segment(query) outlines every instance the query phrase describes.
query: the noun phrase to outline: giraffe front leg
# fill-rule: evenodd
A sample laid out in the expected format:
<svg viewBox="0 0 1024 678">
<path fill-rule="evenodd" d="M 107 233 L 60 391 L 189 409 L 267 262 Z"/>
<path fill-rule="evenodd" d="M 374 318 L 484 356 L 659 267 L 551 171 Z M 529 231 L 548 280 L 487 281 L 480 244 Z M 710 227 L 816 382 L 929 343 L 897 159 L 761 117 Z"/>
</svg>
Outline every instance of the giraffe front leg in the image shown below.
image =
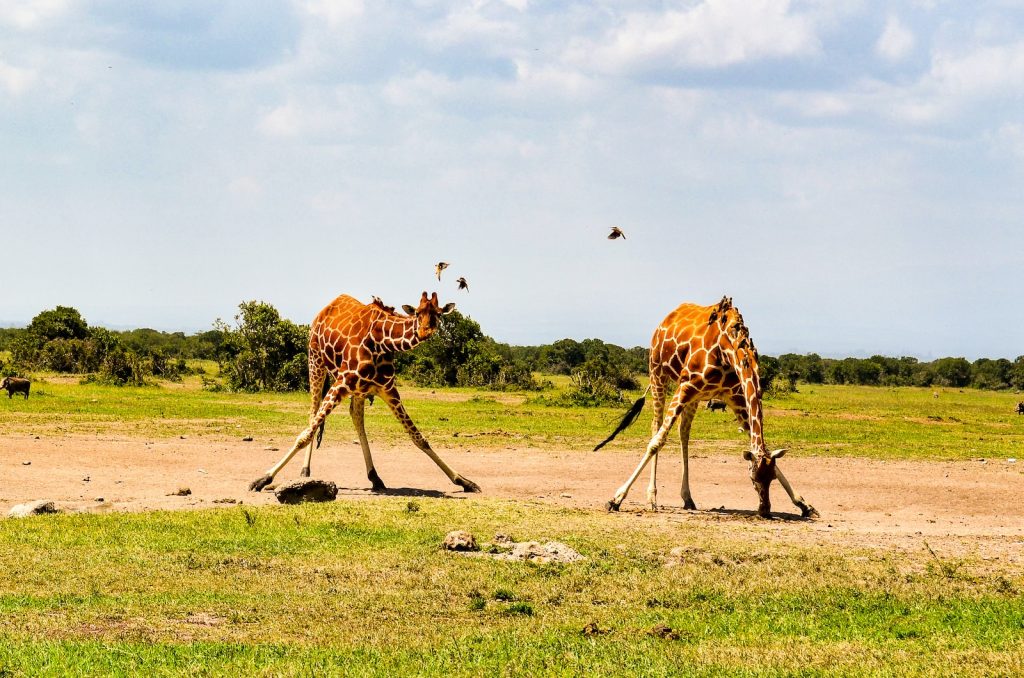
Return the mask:
<svg viewBox="0 0 1024 678">
<path fill-rule="evenodd" d="M 373 491 L 381 491 L 387 489 L 375 470 L 365 429 L 364 417 L 365 407 L 365 396 L 359 395 L 353 395 L 351 401 L 350 412 L 360 443 L 367 471 L 367 478 L 371 483 Z"/>
<path fill-rule="evenodd" d="M 426 454 L 445 474 L 454 484 L 458 485 L 468 492 L 481 492 L 480 486 L 452 470 L 433 450 L 414 424 L 402 404 L 397 389 L 393 388 L 381 394 L 395 415 L 401 423 L 417 447 Z"/>
<path fill-rule="evenodd" d="M 308 427 L 300 433 L 295 442 L 283 458 L 263 475 L 250 483 L 249 490 L 259 492 L 272 482 L 277 474 L 299 450 L 311 443 L 317 429 L 330 413 L 341 399 L 348 395 L 348 388 L 342 383 L 336 383 L 328 392 L 321 404 L 316 415 L 311 421 Z"/>
<path fill-rule="evenodd" d="M 796 494 L 792 487 L 776 464 L 775 473 L 776 478 L 785 490 L 791 499 L 794 505 L 800 508 L 802 517 L 808 518 L 811 517 L 821 517 L 816 509 L 805 501 L 800 495 Z"/>
<path fill-rule="evenodd" d="M 311 400 L 310 419 L 311 424 L 317 413 L 324 395 L 323 387 L 327 377 L 327 372 L 321 355 L 311 347 L 309 354 L 309 383 Z M 306 448 L 304 463 L 300 473 L 300 477 L 309 478 L 311 473 L 311 460 L 315 441 L 311 439 Z M 322 428 L 317 431 L 315 446 L 319 448 Z"/>
</svg>

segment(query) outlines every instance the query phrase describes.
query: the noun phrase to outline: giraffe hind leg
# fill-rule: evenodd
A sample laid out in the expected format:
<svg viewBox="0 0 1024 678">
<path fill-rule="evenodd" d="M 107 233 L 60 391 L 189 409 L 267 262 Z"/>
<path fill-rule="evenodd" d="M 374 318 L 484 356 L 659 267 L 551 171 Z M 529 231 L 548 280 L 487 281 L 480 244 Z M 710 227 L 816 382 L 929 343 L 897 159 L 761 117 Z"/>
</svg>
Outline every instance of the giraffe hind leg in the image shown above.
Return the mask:
<svg viewBox="0 0 1024 678">
<path fill-rule="evenodd" d="M 365 431 L 364 412 L 366 396 L 354 394 L 351 399 L 350 414 L 359 439 L 367 471 L 367 477 L 370 482 L 374 491 L 380 491 L 387 488 L 380 478 L 375 469 L 372 458 L 367 436 Z"/>
<path fill-rule="evenodd" d="M 310 424 L 318 413 L 321 404 L 329 389 L 329 380 L 322 356 L 311 348 L 309 359 L 309 384 L 311 401 Z M 314 448 L 312 440 L 307 447 L 303 466 L 300 472 L 300 477 L 310 477 L 311 465 L 311 459 Z M 317 429 L 315 448 L 319 448 L 323 436 L 324 422 L 322 422 Z"/>
<path fill-rule="evenodd" d="M 272 482 L 277 474 L 299 450 L 310 444 L 314 437 L 317 428 L 343 398 L 349 394 L 349 390 L 343 382 L 337 382 L 331 388 L 321 403 L 316 415 L 299 435 L 290 449 L 279 462 L 270 468 L 264 475 L 250 483 L 249 491 L 260 491 Z"/>
</svg>

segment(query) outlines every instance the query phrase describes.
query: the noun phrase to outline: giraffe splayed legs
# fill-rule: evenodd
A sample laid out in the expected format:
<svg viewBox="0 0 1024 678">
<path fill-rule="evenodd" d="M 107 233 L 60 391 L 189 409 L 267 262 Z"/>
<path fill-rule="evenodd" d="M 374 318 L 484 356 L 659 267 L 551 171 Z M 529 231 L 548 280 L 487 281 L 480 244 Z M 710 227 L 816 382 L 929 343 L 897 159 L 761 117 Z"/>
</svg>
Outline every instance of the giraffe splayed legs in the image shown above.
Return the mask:
<svg viewBox="0 0 1024 678">
<path fill-rule="evenodd" d="M 376 491 L 386 488 L 374 467 L 364 424 L 364 399 L 377 395 L 383 398 L 417 446 L 433 460 L 452 482 L 470 492 L 480 492 L 479 486 L 451 469 L 433 450 L 420 433 L 405 410 L 395 385 L 394 354 L 411 349 L 433 334 L 441 316 L 454 310 L 454 304 L 439 307 L 436 292 L 429 299 L 424 291 L 418 307 L 404 306 L 407 315 L 400 315 L 378 300 L 365 305 L 346 295 L 338 297 L 315 317 L 310 330 L 309 353 L 310 364 L 311 414 L 308 424 L 282 459 L 249 485 L 251 491 L 260 491 L 271 483 L 276 475 L 301 448 L 308 448 L 300 475 L 309 477 L 313 447 L 328 415 L 346 397 L 351 396 L 350 414 L 357 432 L 367 469 L 367 476 Z M 334 383 L 324 393 L 323 386 L 329 373 Z"/>
<path fill-rule="evenodd" d="M 750 447 L 744 456 L 749 463 L 750 478 L 759 498 L 758 514 L 767 517 L 771 512 L 769 489 L 771 482 L 777 478 L 804 517 L 817 516 L 817 511 L 795 492 L 776 464 L 786 450 L 767 451 L 762 432 L 761 392 L 758 371 L 758 355 L 740 314 L 728 298 L 714 306 L 681 305 L 666 317 L 654 333 L 649 361 L 651 393 L 654 398 L 654 419 L 651 439 L 637 468 L 606 505 L 611 510 L 618 510 L 631 487 L 648 463 L 652 463 L 652 474 L 647 496 L 652 508 L 656 508 L 656 459 L 673 425 L 678 419 L 683 466 L 681 492 L 684 508 L 696 508 L 689 490 L 688 447 L 690 428 L 699 401 L 711 398 L 723 399 L 740 422 L 742 430 L 750 435 Z M 671 382 L 679 383 L 669 405 L 663 406 L 664 386 Z"/>
</svg>

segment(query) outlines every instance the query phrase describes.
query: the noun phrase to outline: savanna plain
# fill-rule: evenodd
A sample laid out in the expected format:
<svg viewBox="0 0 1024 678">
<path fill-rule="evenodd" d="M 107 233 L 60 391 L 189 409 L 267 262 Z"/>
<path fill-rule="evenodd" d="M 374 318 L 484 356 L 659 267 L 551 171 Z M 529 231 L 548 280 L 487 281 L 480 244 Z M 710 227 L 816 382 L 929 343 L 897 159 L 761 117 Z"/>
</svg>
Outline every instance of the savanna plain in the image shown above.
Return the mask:
<svg viewBox="0 0 1024 678">
<path fill-rule="evenodd" d="M 649 435 L 650 412 L 602 451 L 589 450 L 612 430 L 625 409 L 555 407 L 528 393 L 403 387 L 406 409 L 443 459 L 484 488 L 482 494 L 463 494 L 414 446 L 382 403 L 367 409 L 367 429 L 386 492 L 371 493 L 346 406 L 329 417 L 323 447 L 313 456 L 313 475 L 339 483 L 336 502 L 280 506 L 272 493 L 247 493 L 246 485 L 277 461 L 306 422 L 307 395 L 206 392 L 197 378 L 138 388 L 81 384 L 76 378 L 42 375 L 28 400 L 0 398 L 0 509 L 34 499 L 53 499 L 63 513 L 0 522 L 0 676 L 153 675 L 1024 675 L 1024 523 L 1019 499 L 1024 467 L 1024 417 L 1012 412 L 1020 394 L 970 390 L 801 385 L 798 392 L 766 401 L 765 426 L 769 446 L 790 448 L 780 463 L 794 486 L 822 515 L 805 521 L 777 484 L 772 488 L 774 519 L 762 520 L 741 454 L 747 443 L 730 415 L 700 410 L 692 431 L 690 478 L 699 511 L 681 510 L 679 444 L 671 437 L 658 466 L 658 511 L 646 504 L 647 472 L 637 481 L 619 514 L 603 507 L 636 465 Z M 468 530 L 484 543 L 503 533 L 517 540 L 560 541 L 586 557 L 575 563 L 516 562 L 441 550 L 447 531 Z M 301 459 L 284 468 L 278 482 L 296 478 Z"/>
</svg>

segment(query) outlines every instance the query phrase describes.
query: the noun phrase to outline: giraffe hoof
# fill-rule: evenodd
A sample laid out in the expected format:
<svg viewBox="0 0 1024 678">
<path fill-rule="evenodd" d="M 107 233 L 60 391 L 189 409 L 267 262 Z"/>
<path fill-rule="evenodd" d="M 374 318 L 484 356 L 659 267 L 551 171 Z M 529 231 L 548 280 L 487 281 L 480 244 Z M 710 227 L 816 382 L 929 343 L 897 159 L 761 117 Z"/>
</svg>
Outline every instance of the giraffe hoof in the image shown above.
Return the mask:
<svg viewBox="0 0 1024 678">
<path fill-rule="evenodd" d="M 606 507 L 607 511 L 612 512 L 616 512 L 620 510 L 621 501 L 615 501 L 614 499 L 606 502 Z"/>
<path fill-rule="evenodd" d="M 310 476 L 310 468 L 308 467 L 303 467 L 300 471 L 300 477 L 307 478 L 311 477 Z"/>
<path fill-rule="evenodd" d="M 249 486 L 249 491 L 259 492 L 272 482 L 273 478 L 269 475 L 266 475 L 253 481 Z"/>
<path fill-rule="evenodd" d="M 463 488 L 465 492 L 476 493 L 481 492 L 481 488 L 474 482 L 460 476 L 455 479 L 455 483 Z"/>
<path fill-rule="evenodd" d="M 682 507 L 686 510 L 690 510 L 695 511 L 698 509 L 692 499 L 685 499 Z"/>
<path fill-rule="evenodd" d="M 800 508 L 802 517 L 807 518 L 819 518 L 820 516 L 819 512 L 812 506 L 808 504 L 803 504 Z"/>
<path fill-rule="evenodd" d="M 371 483 L 372 491 L 377 492 L 382 491 L 387 489 L 386 486 L 380 478 L 375 469 L 371 469 L 366 476 Z"/>
</svg>

